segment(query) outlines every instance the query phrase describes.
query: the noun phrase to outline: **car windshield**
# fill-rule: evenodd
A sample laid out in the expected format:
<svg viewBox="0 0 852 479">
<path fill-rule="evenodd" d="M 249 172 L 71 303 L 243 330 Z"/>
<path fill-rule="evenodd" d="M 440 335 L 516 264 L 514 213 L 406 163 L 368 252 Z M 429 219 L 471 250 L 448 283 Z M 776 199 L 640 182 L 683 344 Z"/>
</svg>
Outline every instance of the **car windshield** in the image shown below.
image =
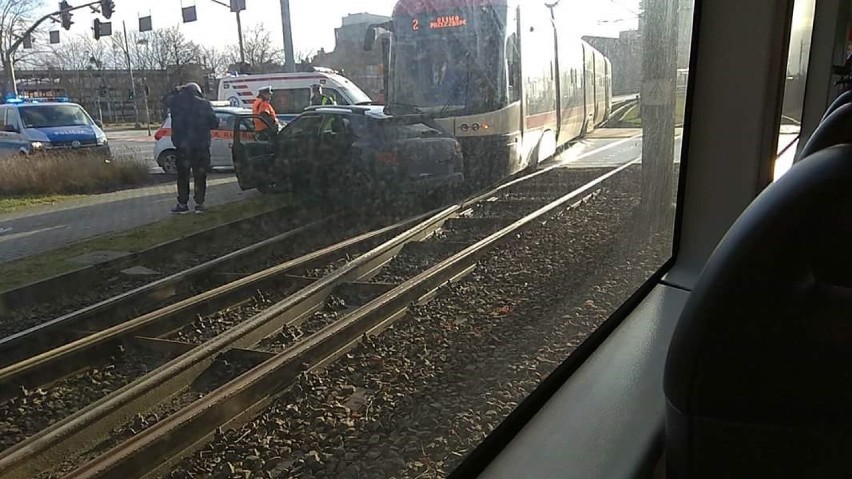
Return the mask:
<svg viewBox="0 0 852 479">
<path fill-rule="evenodd" d="M 19 108 L 20 116 L 23 124 L 25 128 L 36 128 L 70 126 L 91 126 L 93 122 L 87 113 L 80 106 L 74 105 L 46 105 L 44 106 L 27 106 Z"/>
</svg>

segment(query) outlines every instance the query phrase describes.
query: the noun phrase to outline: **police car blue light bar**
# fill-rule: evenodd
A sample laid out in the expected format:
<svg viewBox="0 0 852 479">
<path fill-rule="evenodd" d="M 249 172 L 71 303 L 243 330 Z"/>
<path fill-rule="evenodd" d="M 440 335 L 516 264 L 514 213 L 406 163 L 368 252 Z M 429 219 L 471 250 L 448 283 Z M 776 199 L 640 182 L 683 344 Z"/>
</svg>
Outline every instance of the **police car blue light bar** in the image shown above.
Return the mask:
<svg viewBox="0 0 852 479">
<path fill-rule="evenodd" d="M 67 103 L 70 101 L 68 97 L 64 96 L 58 97 L 24 97 L 6 96 L 6 103 L 10 104 L 31 103 L 36 104 L 44 102 L 45 103 Z"/>
</svg>

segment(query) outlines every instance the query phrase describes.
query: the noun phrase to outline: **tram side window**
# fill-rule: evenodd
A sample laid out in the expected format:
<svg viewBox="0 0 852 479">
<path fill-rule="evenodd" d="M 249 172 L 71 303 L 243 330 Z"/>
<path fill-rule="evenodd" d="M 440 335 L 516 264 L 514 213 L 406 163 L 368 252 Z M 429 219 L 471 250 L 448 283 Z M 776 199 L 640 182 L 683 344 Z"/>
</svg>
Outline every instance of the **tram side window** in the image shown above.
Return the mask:
<svg viewBox="0 0 852 479">
<path fill-rule="evenodd" d="M 521 70 L 520 63 L 520 54 L 518 46 L 518 36 L 514 32 L 507 41 L 506 49 L 507 55 L 507 64 L 509 96 L 509 101 L 512 102 L 520 101 Z"/>
</svg>

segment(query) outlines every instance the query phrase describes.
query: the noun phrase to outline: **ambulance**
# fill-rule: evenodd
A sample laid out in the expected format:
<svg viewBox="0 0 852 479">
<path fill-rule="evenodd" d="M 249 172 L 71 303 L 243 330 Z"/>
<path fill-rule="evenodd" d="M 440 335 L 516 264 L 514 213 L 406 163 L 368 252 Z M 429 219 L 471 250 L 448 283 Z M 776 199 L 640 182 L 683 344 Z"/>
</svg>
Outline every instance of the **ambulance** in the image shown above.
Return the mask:
<svg viewBox="0 0 852 479">
<path fill-rule="evenodd" d="M 372 103 L 370 97 L 351 81 L 329 69 L 318 67 L 314 67 L 312 72 L 262 74 L 254 75 L 242 75 L 226 77 L 220 81 L 218 97 L 218 101 L 227 101 L 231 107 L 251 108 L 261 88 L 269 86 L 273 91 L 272 104 L 281 123 L 287 123 L 304 111 L 310 104 L 311 86 L 315 84 L 323 85 L 323 93 L 334 98 L 338 105 L 366 105 Z"/>
</svg>

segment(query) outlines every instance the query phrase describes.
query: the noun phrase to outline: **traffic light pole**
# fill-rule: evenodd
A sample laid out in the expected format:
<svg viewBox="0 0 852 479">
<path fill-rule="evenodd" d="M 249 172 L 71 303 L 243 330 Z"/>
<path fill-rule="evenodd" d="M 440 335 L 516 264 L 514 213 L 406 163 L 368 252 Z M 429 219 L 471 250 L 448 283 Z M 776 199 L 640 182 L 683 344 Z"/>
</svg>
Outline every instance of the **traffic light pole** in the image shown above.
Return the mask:
<svg viewBox="0 0 852 479">
<path fill-rule="evenodd" d="M 290 5 L 289 0 L 281 0 L 281 6 L 282 24 L 284 39 L 285 68 L 285 72 L 292 73 L 296 71 L 295 59 L 292 32 L 292 25 L 290 11 Z"/>
<path fill-rule="evenodd" d="M 140 128 L 139 117 L 139 112 L 136 97 L 136 92 L 135 83 L 131 59 L 130 56 L 128 39 L 127 37 L 126 22 L 122 21 L 125 47 L 124 51 L 129 72 L 131 87 L 131 93 L 135 117 L 135 128 Z"/>
<path fill-rule="evenodd" d="M 4 51 L 2 56 L 4 71 L 4 100 L 9 91 L 17 96 L 17 89 L 14 65 L 14 55 L 23 42 L 27 38 L 45 21 L 55 17 L 64 12 L 69 12 L 83 8 L 99 5 L 102 3 L 98 0 L 67 9 L 54 12 L 44 16 L 39 19 L 31 26 L 15 41 Z"/>
<path fill-rule="evenodd" d="M 238 9 L 235 13 L 238 31 L 239 42 L 240 56 L 241 64 L 245 64 L 245 54 L 243 37 L 240 12 Z"/>
<path fill-rule="evenodd" d="M 236 18 L 238 33 L 239 46 L 240 54 L 240 58 L 241 64 L 245 64 L 245 54 L 243 36 L 241 20 L 240 9 L 238 8 L 234 11 Z M 218 4 L 227 8 L 231 9 L 231 5 L 218 0 L 209 0 L 212 2 Z"/>
</svg>

